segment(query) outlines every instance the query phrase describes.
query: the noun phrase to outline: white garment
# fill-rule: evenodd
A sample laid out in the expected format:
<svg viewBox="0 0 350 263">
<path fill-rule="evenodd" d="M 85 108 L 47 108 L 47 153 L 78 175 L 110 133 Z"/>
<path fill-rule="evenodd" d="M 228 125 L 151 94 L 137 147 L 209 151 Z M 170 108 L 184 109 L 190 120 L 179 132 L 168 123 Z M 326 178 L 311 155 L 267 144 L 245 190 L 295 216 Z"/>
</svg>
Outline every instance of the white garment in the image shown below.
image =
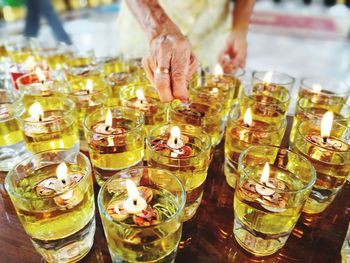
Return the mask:
<svg viewBox="0 0 350 263">
<path fill-rule="evenodd" d="M 227 38 L 232 26 L 231 13 L 231 6 L 229 0 L 159 0 L 160 4 L 171 19 L 189 39 L 193 49 L 198 59 L 203 66 L 207 66 L 214 65 L 217 61 L 219 53 L 225 46 Z M 141 27 L 128 8 L 123 0 L 117 23 L 117 30 L 121 40 L 119 53 L 134 57 L 139 57 L 145 55 L 148 49 L 148 43 L 146 36 Z"/>
</svg>

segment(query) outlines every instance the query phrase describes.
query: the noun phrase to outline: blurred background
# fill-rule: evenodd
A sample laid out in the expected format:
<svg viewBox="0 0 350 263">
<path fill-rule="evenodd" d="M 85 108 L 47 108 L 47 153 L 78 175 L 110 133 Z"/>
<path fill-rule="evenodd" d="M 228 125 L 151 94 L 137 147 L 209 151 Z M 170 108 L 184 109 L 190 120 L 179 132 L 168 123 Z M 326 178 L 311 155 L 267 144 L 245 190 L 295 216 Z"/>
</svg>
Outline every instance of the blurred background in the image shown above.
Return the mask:
<svg viewBox="0 0 350 263">
<path fill-rule="evenodd" d="M 247 63 L 248 70 L 276 70 L 285 72 L 299 78 L 308 76 L 319 77 L 325 76 L 350 82 L 350 0 L 257 0 L 249 36 L 249 57 Z M 59 14 L 64 23 L 64 27 L 72 39 L 74 44 L 83 50 L 94 49 L 97 56 L 114 55 L 118 49 L 118 36 L 115 31 L 120 2 L 113 0 L 52 0 L 55 9 Z M 25 10 L 24 0 L 0 0 L 0 35 L 2 39 L 12 35 L 23 33 Z M 45 19 L 42 19 L 39 39 L 43 41 L 51 41 L 53 38 Z"/>
</svg>

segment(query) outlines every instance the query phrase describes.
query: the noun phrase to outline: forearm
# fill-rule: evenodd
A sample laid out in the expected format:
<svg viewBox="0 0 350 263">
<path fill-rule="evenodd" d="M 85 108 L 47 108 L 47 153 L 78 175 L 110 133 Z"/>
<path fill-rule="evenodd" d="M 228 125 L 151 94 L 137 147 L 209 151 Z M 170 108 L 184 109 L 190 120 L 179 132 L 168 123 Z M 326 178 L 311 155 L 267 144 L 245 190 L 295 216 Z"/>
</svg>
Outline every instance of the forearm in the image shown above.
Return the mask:
<svg viewBox="0 0 350 263">
<path fill-rule="evenodd" d="M 248 30 L 250 19 L 254 7 L 255 1 L 256 0 L 236 0 L 235 6 L 233 12 L 233 23 L 232 27 L 233 32 L 239 33 L 246 34 Z"/>
<path fill-rule="evenodd" d="M 179 32 L 178 27 L 174 24 L 160 5 L 157 0 L 126 0 L 127 5 L 138 21 L 142 27 L 147 36 L 148 40 L 151 41 L 156 37 L 164 33 Z"/>
</svg>

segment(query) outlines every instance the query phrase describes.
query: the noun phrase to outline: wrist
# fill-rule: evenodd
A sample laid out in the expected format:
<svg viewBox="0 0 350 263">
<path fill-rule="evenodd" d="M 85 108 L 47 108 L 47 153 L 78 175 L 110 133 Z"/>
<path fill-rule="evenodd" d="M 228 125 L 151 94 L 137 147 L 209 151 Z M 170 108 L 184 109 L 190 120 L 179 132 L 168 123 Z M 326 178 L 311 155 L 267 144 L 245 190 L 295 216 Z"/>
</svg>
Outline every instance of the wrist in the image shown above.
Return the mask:
<svg viewBox="0 0 350 263">
<path fill-rule="evenodd" d="M 231 31 L 231 32 L 234 36 L 238 36 L 246 38 L 248 33 L 248 29 L 242 28 L 233 27 Z"/>
</svg>

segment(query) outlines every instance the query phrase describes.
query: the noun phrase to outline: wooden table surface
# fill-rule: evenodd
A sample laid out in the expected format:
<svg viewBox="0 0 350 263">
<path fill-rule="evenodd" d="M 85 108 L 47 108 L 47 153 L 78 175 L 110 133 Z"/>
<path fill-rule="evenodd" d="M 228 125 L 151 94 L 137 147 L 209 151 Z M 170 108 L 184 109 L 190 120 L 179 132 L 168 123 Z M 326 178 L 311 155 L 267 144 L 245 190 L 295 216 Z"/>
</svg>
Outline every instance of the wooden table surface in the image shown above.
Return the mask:
<svg viewBox="0 0 350 263">
<path fill-rule="evenodd" d="M 212 163 L 210 167 L 202 202 L 195 217 L 190 221 L 185 223 L 182 238 L 177 257 L 175 262 L 199 262 L 203 263 L 232 262 L 320 262 L 341 262 L 340 250 L 345 237 L 350 218 L 350 185 L 348 181 L 330 207 L 324 212 L 318 216 L 310 218 L 302 215 L 284 247 L 274 255 L 263 258 L 258 258 L 248 254 L 238 245 L 233 236 L 233 190 L 228 187 L 223 172 L 223 146 L 221 143 L 216 149 Z M 0 200 L 0 263 L 33 263 L 42 261 L 40 255 L 36 252 L 17 217 L 11 202 L 8 197 L 3 195 Z M 111 262 L 99 215 L 96 212 L 97 220 L 97 226 L 94 245 L 91 251 L 81 262 L 90 263 Z M 288 134 L 285 135 L 284 146 L 286 145 Z M 96 186 L 95 193 L 99 190 Z"/>
</svg>

